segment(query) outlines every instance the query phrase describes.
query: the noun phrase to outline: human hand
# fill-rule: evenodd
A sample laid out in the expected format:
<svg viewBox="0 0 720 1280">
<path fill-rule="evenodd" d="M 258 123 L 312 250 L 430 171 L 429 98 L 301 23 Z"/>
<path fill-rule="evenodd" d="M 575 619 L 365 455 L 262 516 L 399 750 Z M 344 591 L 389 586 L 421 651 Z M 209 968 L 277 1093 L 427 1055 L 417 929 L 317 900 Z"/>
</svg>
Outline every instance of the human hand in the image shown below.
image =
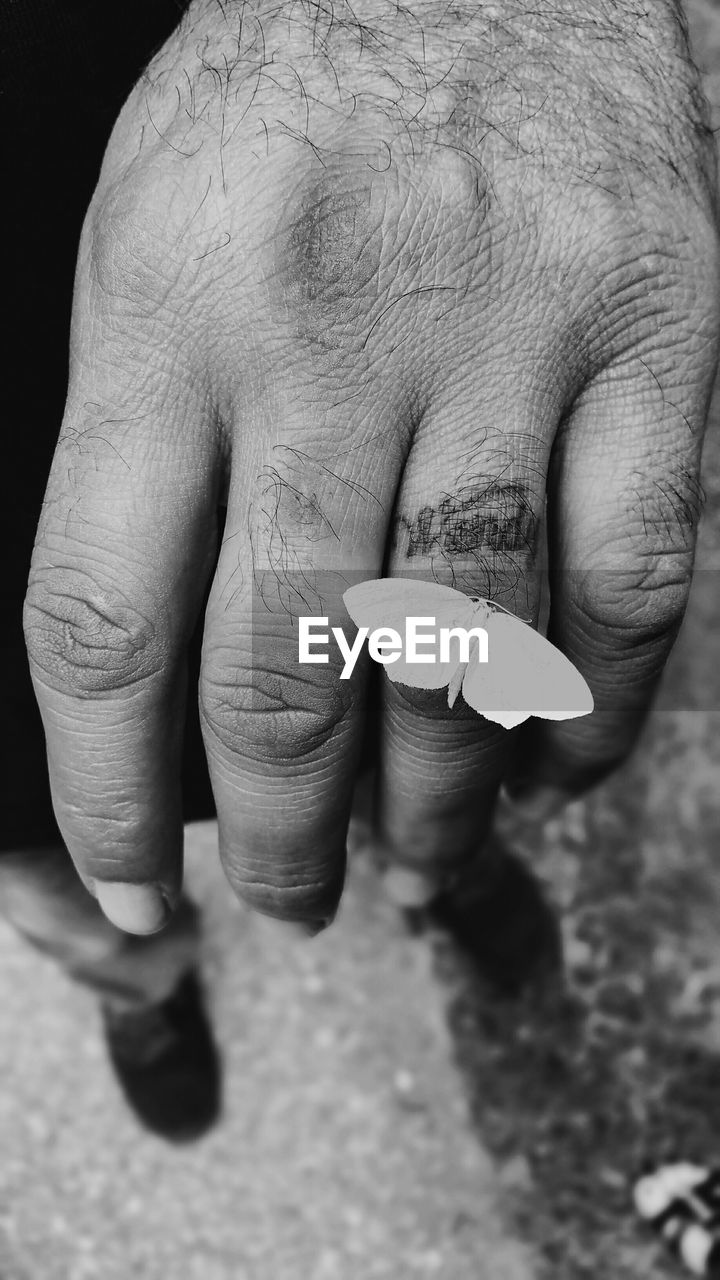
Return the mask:
<svg viewBox="0 0 720 1280">
<path fill-rule="evenodd" d="M 545 0 L 455 4 L 308 4 L 196 0 L 121 112 L 86 223 L 78 263 L 68 403 L 38 532 L 26 608 L 27 647 L 45 726 L 57 821 L 81 875 L 115 923 L 139 933 L 159 927 L 180 891 L 182 830 L 178 775 L 186 647 L 214 564 L 218 505 L 227 503 L 227 519 L 206 617 L 200 700 L 219 822 L 220 853 L 232 887 L 256 909 L 315 929 L 332 916 L 342 889 L 346 829 L 362 739 L 367 667 L 343 683 L 336 653 L 326 666 L 298 666 L 296 615 L 317 613 L 346 624 L 341 590 L 359 577 L 415 572 L 501 602 L 526 618 L 538 610 L 538 547 L 547 498 L 552 637 L 586 676 L 596 699 L 592 717 L 507 733 L 444 697 L 384 684 L 379 715 L 379 829 L 390 859 L 435 882 L 478 850 L 503 777 L 540 813 L 559 797 L 576 794 L 616 765 L 630 749 L 686 606 L 699 506 L 698 455 L 716 357 L 718 290 L 711 141 L 674 3 L 613 0 Z"/>
</svg>

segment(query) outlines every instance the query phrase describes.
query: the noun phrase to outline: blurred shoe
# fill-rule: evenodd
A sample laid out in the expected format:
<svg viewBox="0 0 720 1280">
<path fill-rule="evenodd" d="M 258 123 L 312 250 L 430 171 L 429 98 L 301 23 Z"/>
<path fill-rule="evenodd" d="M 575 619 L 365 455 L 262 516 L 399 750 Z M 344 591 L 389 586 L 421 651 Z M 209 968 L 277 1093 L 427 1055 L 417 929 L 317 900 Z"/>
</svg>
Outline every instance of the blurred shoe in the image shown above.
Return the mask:
<svg viewBox="0 0 720 1280">
<path fill-rule="evenodd" d="M 106 1041 L 112 1066 L 128 1103 L 145 1128 L 171 1142 L 189 1142 L 202 1136 L 219 1117 L 221 1097 L 221 1074 L 220 1061 L 196 973 L 190 970 L 180 981 L 170 996 L 160 1002 L 136 1008 L 120 1008 L 110 1003 L 101 1005 Z"/>
<path fill-rule="evenodd" d="M 538 880 L 519 858 L 504 850 L 490 866 L 480 858 L 474 868 L 449 889 L 436 897 L 426 910 L 427 919 L 447 932 L 470 961 L 479 977 L 489 985 L 497 995 L 512 998 L 562 973 L 562 948 L 560 931 L 555 913 L 544 897 Z"/>
</svg>

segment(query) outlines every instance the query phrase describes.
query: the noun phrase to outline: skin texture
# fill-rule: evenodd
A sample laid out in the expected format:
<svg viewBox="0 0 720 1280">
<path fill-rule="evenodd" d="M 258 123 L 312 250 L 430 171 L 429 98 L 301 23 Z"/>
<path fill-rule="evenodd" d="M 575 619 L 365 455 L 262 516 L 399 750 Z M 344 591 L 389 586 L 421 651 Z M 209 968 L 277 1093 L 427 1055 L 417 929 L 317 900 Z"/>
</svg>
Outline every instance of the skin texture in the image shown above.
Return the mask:
<svg viewBox="0 0 720 1280">
<path fill-rule="evenodd" d="M 596 699 L 592 717 L 504 732 L 443 695 L 382 684 L 370 725 L 379 766 L 376 825 L 390 862 L 437 884 L 480 850 L 501 780 L 538 816 L 615 768 L 631 748 L 686 605 L 701 498 L 697 467 L 717 348 L 718 275 L 712 151 L 701 98 L 674 4 L 619 0 L 554 0 L 400 4 L 197 0 L 128 101 L 114 131 L 85 227 L 78 262 L 68 403 L 42 514 L 26 604 L 27 647 L 45 725 L 57 821 L 81 876 L 114 922 L 141 933 L 160 925 L 182 880 L 178 756 L 185 684 L 183 655 L 211 575 L 199 700 L 219 819 L 221 856 L 232 887 L 256 909 L 314 930 L 332 918 L 342 889 L 346 830 L 364 731 L 368 665 L 340 683 L 338 665 L 298 667 L 296 615 L 318 614 L 347 627 L 341 592 L 354 580 L 411 572 L 499 602 L 527 619 L 538 612 L 540 538 L 546 515 L 552 609 L 549 634 L 586 676 Z M 216 565 L 217 507 L 228 512 Z"/>
</svg>

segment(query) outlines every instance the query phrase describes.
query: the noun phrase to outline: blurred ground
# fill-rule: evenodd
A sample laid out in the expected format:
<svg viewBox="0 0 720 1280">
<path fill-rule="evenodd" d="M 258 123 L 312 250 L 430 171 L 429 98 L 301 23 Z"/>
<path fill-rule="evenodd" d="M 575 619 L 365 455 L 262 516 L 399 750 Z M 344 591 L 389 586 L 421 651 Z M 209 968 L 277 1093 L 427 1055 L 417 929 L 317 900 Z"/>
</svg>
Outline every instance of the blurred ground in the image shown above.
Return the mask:
<svg viewBox="0 0 720 1280">
<path fill-rule="evenodd" d="M 288 941 L 267 922 L 244 912 L 231 898 L 217 865 L 214 826 L 205 824 L 189 829 L 189 881 L 204 910 L 207 944 L 205 963 L 213 1016 L 226 1060 L 225 1116 L 214 1134 L 188 1150 L 174 1150 L 139 1131 L 118 1095 L 103 1053 L 94 1003 L 86 993 L 72 989 L 50 964 L 0 929 L 0 1037 L 5 1059 L 0 1107 L 0 1277 L 4 1280 L 357 1280 L 533 1280 L 528 1250 L 504 1238 L 495 1169 L 467 1129 L 466 1106 L 450 1061 L 448 1037 L 424 942 L 406 938 L 395 911 L 381 901 L 367 863 L 357 862 L 338 924 L 314 943 Z"/>
<path fill-rule="evenodd" d="M 539 984 L 518 1004 L 499 1003 L 481 989 L 444 941 L 437 943 L 437 970 L 449 991 L 449 1019 L 478 1137 L 517 1177 L 515 1229 L 538 1248 L 537 1273 L 558 1280 L 588 1280 L 611 1274 L 614 1280 L 657 1280 L 682 1274 L 638 1224 L 631 1209 L 631 1184 L 643 1166 L 676 1157 L 720 1164 L 720 668 L 717 637 L 720 632 L 720 388 L 714 400 L 702 472 L 707 504 L 703 519 L 691 605 L 656 707 L 638 750 L 626 769 L 539 834 L 506 820 L 501 826 L 509 845 L 533 867 L 560 915 L 566 966 L 561 981 Z M 716 133 L 720 125 L 720 4 L 715 0 L 686 0 L 694 53 L 704 73 Z"/>
<path fill-rule="evenodd" d="M 643 1162 L 674 1156 L 720 1160 L 720 877 L 720 672 L 716 638 L 720 625 L 720 402 L 717 398 L 703 475 L 708 498 L 691 610 L 641 748 L 625 771 L 539 835 L 505 821 L 505 837 L 529 860 L 561 914 L 566 966 L 564 978 L 538 985 L 521 1000 L 500 1002 L 480 986 L 443 936 L 410 938 L 381 898 L 372 868 L 359 857 L 339 924 L 311 945 L 283 941 L 229 900 L 214 862 L 212 828 L 191 831 L 190 880 L 208 920 L 206 968 L 214 1018 L 226 1057 L 226 1115 L 217 1132 L 190 1151 L 172 1151 L 138 1131 L 119 1100 L 104 1059 L 93 1002 L 0 928 L 0 1041 L 5 1059 L 0 1107 L 0 1280 L 193 1280 L 422 1280 L 571 1280 L 612 1275 L 613 1280 L 658 1280 L 679 1274 L 637 1224 L 630 1209 L 630 1183 Z M 688 0 L 694 42 L 720 122 L 720 6 L 707 0 Z"/>
</svg>

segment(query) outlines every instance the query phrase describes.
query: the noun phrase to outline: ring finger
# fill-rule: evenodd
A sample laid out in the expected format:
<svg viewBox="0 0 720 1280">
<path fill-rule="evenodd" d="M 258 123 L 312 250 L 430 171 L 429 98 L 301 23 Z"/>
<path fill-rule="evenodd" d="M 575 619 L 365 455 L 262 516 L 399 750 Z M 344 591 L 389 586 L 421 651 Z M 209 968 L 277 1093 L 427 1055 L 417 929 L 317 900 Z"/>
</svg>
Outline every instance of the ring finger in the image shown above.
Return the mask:
<svg viewBox="0 0 720 1280">
<path fill-rule="evenodd" d="M 487 387 L 477 376 L 470 387 L 465 380 L 454 397 L 426 415 L 409 459 L 398 498 L 396 534 L 388 568 L 390 576 L 415 576 L 452 585 L 466 594 L 494 600 L 527 621 L 536 621 L 540 581 L 535 569 L 549 452 L 558 409 L 550 401 L 542 404 L 504 386 Z M 385 680 L 377 814 L 380 834 L 390 863 L 435 888 L 478 853 L 487 831 L 495 798 L 514 744 L 514 734 L 476 714 L 460 696 L 450 709 L 447 690 L 428 692 Z"/>
</svg>

